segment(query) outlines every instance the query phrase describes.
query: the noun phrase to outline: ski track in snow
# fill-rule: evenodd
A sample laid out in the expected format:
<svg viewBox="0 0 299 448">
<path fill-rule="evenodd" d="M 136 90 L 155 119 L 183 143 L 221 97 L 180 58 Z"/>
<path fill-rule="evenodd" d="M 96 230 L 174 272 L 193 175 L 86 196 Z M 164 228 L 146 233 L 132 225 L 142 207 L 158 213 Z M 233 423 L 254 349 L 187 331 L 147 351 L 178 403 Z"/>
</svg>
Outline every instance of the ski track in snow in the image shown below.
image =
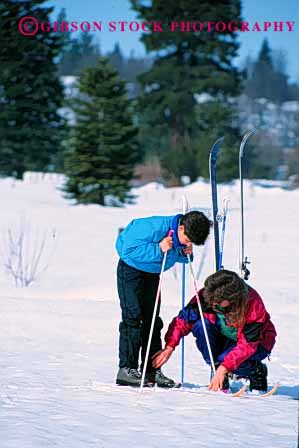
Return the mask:
<svg viewBox="0 0 299 448">
<path fill-rule="evenodd" d="M 185 339 L 187 390 L 144 390 L 141 395 L 138 390 L 113 386 L 117 368 L 118 324 L 120 314 L 115 285 L 116 256 L 113 245 L 118 229 L 135 216 L 179 213 L 183 191 L 193 206 L 208 210 L 210 205 L 209 186 L 203 182 L 183 188 L 165 189 L 154 184 L 150 184 L 138 190 L 138 204 L 121 209 L 94 207 L 70 207 L 54 187 L 59 180 L 47 179 L 41 181 L 16 182 L 13 187 L 10 180 L 0 180 L 0 191 L 4 200 L 3 211 L 0 221 L 1 237 L 7 225 L 18 225 L 20 213 L 26 212 L 34 223 L 40 226 L 54 226 L 59 234 L 59 246 L 52 265 L 36 284 L 24 290 L 15 289 L 10 285 L 4 272 L 0 273 L 1 298 L 0 329 L 0 448 L 58 448 L 119 447 L 174 448 L 183 446 L 202 447 L 296 448 L 298 444 L 298 326 L 298 278 L 297 265 L 298 255 L 299 193 L 256 187 L 249 183 L 245 184 L 246 250 L 251 261 L 251 283 L 262 295 L 278 331 L 278 339 L 269 364 L 269 386 L 280 380 L 281 385 L 276 395 L 262 399 L 254 396 L 238 398 L 208 393 L 195 386 L 208 384 L 209 373 L 194 345 L 192 335 Z M 224 257 L 226 267 L 237 270 L 239 221 L 238 185 L 220 187 L 220 197 L 229 196 L 232 208 L 228 215 Z M 174 271 L 166 273 L 163 289 L 162 310 L 165 331 L 170 320 L 180 308 L 180 266 Z M 171 377 L 180 380 L 180 351 L 179 347 L 164 370 Z M 211 243 L 201 280 L 214 270 L 213 247 Z M 187 298 L 193 295 L 191 281 L 187 275 Z M 200 248 L 196 253 L 199 262 Z"/>
</svg>

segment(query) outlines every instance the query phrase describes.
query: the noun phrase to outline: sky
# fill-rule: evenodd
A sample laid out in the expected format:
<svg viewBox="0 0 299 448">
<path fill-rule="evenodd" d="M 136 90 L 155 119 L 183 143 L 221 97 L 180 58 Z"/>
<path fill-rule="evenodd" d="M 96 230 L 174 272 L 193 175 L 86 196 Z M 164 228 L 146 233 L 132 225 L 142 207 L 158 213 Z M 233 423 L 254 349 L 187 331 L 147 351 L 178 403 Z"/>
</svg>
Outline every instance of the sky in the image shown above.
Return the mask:
<svg viewBox="0 0 299 448">
<path fill-rule="evenodd" d="M 288 31 L 285 23 L 283 32 L 268 31 L 239 33 L 239 40 L 241 44 L 239 56 L 236 60 L 237 65 L 244 63 L 247 56 L 256 57 L 259 51 L 263 39 L 267 36 L 272 50 L 283 50 L 287 57 L 287 71 L 292 81 L 299 82 L 299 69 L 297 43 L 299 39 L 299 0 L 242 0 L 242 17 L 252 25 L 256 22 L 263 27 L 264 21 L 275 22 L 296 21 L 292 32 Z M 102 31 L 95 31 L 96 37 L 99 41 L 103 53 L 111 51 L 117 41 L 119 42 L 122 50 L 127 56 L 133 50 L 136 56 L 145 55 L 145 49 L 139 41 L 141 33 L 130 31 L 121 32 L 117 31 L 109 31 L 108 22 L 113 21 L 125 21 L 130 22 L 136 20 L 136 13 L 130 9 L 130 0 L 48 0 L 47 5 L 56 7 L 52 18 L 56 17 L 61 8 L 66 8 L 68 21 L 91 21 L 102 21 L 103 26 Z M 80 32 L 73 32 L 74 36 Z"/>
</svg>

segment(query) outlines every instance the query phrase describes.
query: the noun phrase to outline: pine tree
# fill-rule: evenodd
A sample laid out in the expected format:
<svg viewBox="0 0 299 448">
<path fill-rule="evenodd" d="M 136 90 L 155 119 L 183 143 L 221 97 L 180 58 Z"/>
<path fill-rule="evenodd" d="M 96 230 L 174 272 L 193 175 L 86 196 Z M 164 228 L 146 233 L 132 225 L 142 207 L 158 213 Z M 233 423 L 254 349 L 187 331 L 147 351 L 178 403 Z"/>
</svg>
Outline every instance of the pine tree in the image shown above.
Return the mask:
<svg viewBox="0 0 299 448">
<path fill-rule="evenodd" d="M 281 103 L 287 100 L 288 96 L 288 78 L 285 71 L 286 62 L 283 55 L 278 52 L 275 59 L 273 55 L 267 39 L 264 39 L 257 59 L 253 65 L 250 75 L 249 73 L 245 88 L 245 93 L 251 98 L 255 99 L 260 98 L 264 98 L 274 102 Z"/>
<path fill-rule="evenodd" d="M 74 38 L 70 40 L 70 45 L 68 49 L 64 54 L 59 64 L 59 74 L 63 76 L 76 76 L 79 72 L 79 65 L 82 58 L 81 47 L 78 38 Z"/>
<path fill-rule="evenodd" d="M 96 64 L 97 60 L 100 55 L 100 47 L 98 43 L 94 42 L 94 36 L 90 31 L 86 32 L 81 31 L 79 38 L 68 39 L 63 56 L 59 62 L 59 73 L 64 76 L 75 76 L 80 74 L 81 70 L 89 66 L 93 66 Z M 66 20 L 66 16 L 62 16 L 62 20 Z"/>
<path fill-rule="evenodd" d="M 164 32 L 147 32 L 141 38 L 148 52 L 156 52 L 156 59 L 151 69 L 139 77 L 142 87 L 142 93 L 139 104 L 142 143 L 148 151 L 162 154 L 163 167 L 173 175 L 178 176 L 173 158 L 180 151 L 182 169 L 179 170 L 181 174 L 189 175 L 193 181 L 199 175 L 207 173 L 208 159 L 201 151 L 198 142 L 206 140 L 215 132 L 211 128 L 215 123 L 202 115 L 203 122 L 200 130 L 197 120 L 198 110 L 206 108 L 202 103 L 198 104 L 196 96 L 203 93 L 209 94 L 211 99 L 209 105 L 211 109 L 215 109 L 215 102 L 220 111 L 226 108 L 227 98 L 236 96 L 240 91 L 241 75 L 232 63 L 238 49 L 236 33 L 230 32 L 221 33 L 214 31 L 189 32 L 169 31 L 170 22 L 196 22 L 200 17 L 201 22 L 216 20 L 226 22 L 240 19 L 240 1 L 236 0 L 215 1 L 181 0 L 153 0 L 146 4 L 141 0 L 131 0 L 132 6 L 139 14 L 139 19 L 148 22 L 158 21 L 163 24 Z M 233 128 L 231 118 L 220 112 L 223 122 L 217 124 L 218 129 L 225 127 L 231 136 L 238 132 Z"/>
<path fill-rule="evenodd" d="M 109 57 L 109 61 L 110 63 L 120 75 L 123 79 L 124 69 L 124 57 L 121 51 L 121 49 L 119 43 L 117 42 L 114 46 L 113 51 L 108 55 Z"/>
<path fill-rule="evenodd" d="M 97 60 L 100 55 L 100 49 L 98 44 L 94 40 L 94 35 L 90 32 L 85 32 L 81 31 L 79 39 L 79 44 L 81 56 L 78 66 L 78 74 L 83 68 L 91 66 L 96 66 Z"/>
<path fill-rule="evenodd" d="M 73 199 L 82 204 L 96 204 L 105 205 L 105 197 L 110 196 L 114 197 L 114 206 L 131 200 L 129 183 L 133 177 L 134 167 L 139 158 L 139 150 L 137 142 L 137 130 L 134 125 L 129 101 L 126 94 L 125 85 L 116 72 L 111 66 L 106 58 L 99 58 L 96 66 L 87 68 L 81 74 L 79 80 L 79 86 L 80 98 L 75 99 L 73 107 L 76 114 L 76 124 L 73 131 L 71 150 L 66 156 L 65 171 L 68 179 L 64 188 L 67 197 Z"/>
<path fill-rule="evenodd" d="M 140 58 L 136 58 L 134 55 L 134 51 L 132 50 L 128 58 L 123 54 L 119 43 L 117 42 L 114 46 L 113 50 L 107 55 L 110 63 L 117 71 L 122 79 L 127 82 L 127 89 L 129 98 L 136 98 L 139 93 L 139 85 L 137 79 L 139 75 L 147 70 L 151 64 L 150 59 Z"/>
<path fill-rule="evenodd" d="M 70 34 L 71 33 L 60 30 L 56 32 L 59 37 L 62 44 L 62 50 L 60 53 L 58 63 L 58 72 L 59 76 L 66 76 L 70 74 L 71 70 L 73 70 L 73 62 L 70 57 L 70 53 L 74 44 Z M 68 22 L 65 8 L 62 8 L 57 16 L 56 22 L 60 24 Z"/>
<path fill-rule="evenodd" d="M 0 174 L 22 179 L 25 170 L 44 171 L 54 169 L 53 163 L 56 155 L 60 151 L 65 122 L 58 112 L 63 102 L 63 89 L 57 75 L 57 66 L 55 62 L 62 48 L 62 44 L 59 37 L 52 31 L 47 32 L 37 31 L 36 35 L 26 36 L 18 31 L 18 24 L 20 19 L 25 16 L 34 16 L 39 23 L 49 21 L 49 16 L 53 9 L 42 6 L 45 0 L 20 1 L 4 0 L 0 4 L 0 86 L 1 91 L 0 110 Z"/>
</svg>

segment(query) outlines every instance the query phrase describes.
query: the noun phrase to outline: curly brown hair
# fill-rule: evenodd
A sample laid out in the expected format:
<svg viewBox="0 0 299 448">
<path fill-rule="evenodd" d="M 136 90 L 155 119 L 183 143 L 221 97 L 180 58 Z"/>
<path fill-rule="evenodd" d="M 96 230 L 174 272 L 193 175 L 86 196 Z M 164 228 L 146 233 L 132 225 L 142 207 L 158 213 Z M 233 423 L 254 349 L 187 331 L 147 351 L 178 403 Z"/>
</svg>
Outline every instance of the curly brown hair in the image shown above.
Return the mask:
<svg viewBox="0 0 299 448">
<path fill-rule="evenodd" d="M 212 307 L 214 303 L 219 304 L 226 299 L 231 303 L 230 309 L 226 316 L 229 322 L 235 326 L 240 326 L 244 323 L 245 307 L 248 294 L 248 286 L 240 276 L 232 271 L 226 270 L 222 270 L 218 271 L 211 275 L 205 280 L 203 293 L 204 299 L 207 305 Z"/>
</svg>

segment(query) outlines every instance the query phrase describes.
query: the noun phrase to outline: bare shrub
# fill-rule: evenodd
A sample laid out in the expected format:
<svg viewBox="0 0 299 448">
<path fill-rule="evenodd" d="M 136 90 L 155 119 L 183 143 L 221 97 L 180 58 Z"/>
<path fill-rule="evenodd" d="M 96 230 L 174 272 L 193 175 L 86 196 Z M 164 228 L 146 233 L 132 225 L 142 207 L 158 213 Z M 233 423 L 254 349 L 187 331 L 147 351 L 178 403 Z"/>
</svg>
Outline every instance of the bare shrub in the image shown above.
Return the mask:
<svg viewBox="0 0 299 448">
<path fill-rule="evenodd" d="M 30 221 L 22 216 L 18 228 L 9 227 L 5 229 L 3 234 L 2 251 L 2 259 L 5 270 L 14 283 L 15 287 L 27 287 L 38 279 L 48 268 L 57 246 L 57 233 L 55 228 L 43 230 L 37 227 L 32 227 Z"/>
</svg>

